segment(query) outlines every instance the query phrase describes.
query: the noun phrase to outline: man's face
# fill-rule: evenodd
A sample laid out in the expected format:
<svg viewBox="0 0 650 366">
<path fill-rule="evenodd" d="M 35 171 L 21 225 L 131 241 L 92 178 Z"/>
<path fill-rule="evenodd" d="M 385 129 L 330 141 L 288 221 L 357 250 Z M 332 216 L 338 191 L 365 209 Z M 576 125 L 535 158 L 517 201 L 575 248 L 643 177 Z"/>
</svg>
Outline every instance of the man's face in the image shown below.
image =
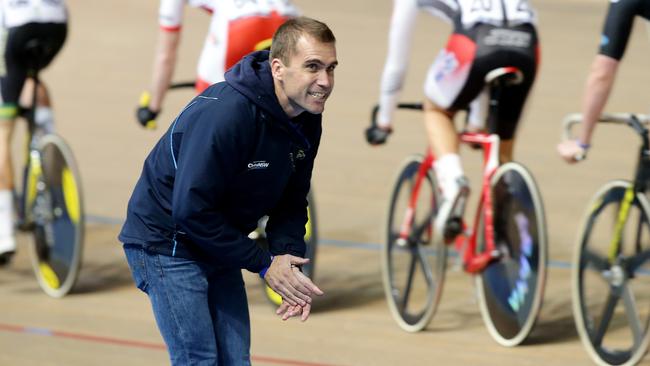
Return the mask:
<svg viewBox="0 0 650 366">
<path fill-rule="evenodd" d="M 285 65 L 281 60 L 274 58 L 271 62 L 275 85 L 276 94 L 281 105 L 291 119 L 304 111 L 314 114 L 320 114 L 324 111 L 325 102 L 333 90 L 334 82 L 334 70 L 338 63 L 336 57 L 335 43 L 321 43 L 307 35 L 303 35 L 297 43 L 295 53 L 290 57 L 289 64 Z"/>
</svg>

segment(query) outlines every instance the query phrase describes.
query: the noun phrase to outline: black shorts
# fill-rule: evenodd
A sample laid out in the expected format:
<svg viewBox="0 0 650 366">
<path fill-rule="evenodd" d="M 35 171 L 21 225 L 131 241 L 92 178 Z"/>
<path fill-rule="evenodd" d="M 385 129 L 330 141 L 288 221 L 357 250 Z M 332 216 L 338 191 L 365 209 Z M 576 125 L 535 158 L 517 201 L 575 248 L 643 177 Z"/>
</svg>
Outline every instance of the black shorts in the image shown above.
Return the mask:
<svg viewBox="0 0 650 366">
<path fill-rule="evenodd" d="M 647 20 L 650 20 L 650 1 L 644 0 L 621 0 L 610 2 L 609 8 L 603 29 L 600 46 L 599 53 L 610 57 L 619 60 L 623 57 L 632 29 L 634 19 L 637 15 L 642 17 Z"/>
<path fill-rule="evenodd" d="M 8 29 L 4 50 L 5 73 L 0 78 L 0 91 L 2 99 L 2 105 L 6 107 L 17 105 L 25 80 L 35 69 L 39 70 L 47 66 L 61 49 L 67 36 L 67 23 L 29 23 L 24 25 Z M 25 46 L 32 40 L 36 40 L 41 46 L 42 51 L 36 59 L 28 53 Z M 14 117 L 10 115 L 1 117 Z"/>
<path fill-rule="evenodd" d="M 494 130 L 502 139 L 509 139 L 513 137 L 527 97 L 536 75 L 539 51 L 536 31 L 534 26 L 527 24 L 510 27 L 501 27 L 485 24 L 479 24 L 464 32 L 456 32 L 451 35 L 447 45 L 430 67 L 425 84 L 425 95 L 440 108 L 453 112 L 469 108 L 471 103 L 473 109 L 478 108 L 484 110 L 472 111 L 472 114 L 484 119 L 486 113 L 485 106 L 478 102 L 485 90 L 485 77 L 488 72 L 500 67 L 513 66 L 522 71 L 524 78 L 523 83 L 504 89 L 499 101 L 499 116 L 489 116 L 499 121 Z"/>
</svg>

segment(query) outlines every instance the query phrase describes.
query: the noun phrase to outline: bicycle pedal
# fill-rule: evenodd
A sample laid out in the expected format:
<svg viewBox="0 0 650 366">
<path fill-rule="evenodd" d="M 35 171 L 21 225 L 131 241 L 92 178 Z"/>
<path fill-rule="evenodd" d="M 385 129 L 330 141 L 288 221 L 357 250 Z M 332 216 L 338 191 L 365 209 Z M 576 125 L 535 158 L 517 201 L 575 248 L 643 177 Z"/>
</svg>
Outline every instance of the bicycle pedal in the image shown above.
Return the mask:
<svg viewBox="0 0 650 366">
<path fill-rule="evenodd" d="M 446 243 L 453 241 L 457 236 L 463 232 L 463 227 L 461 218 L 457 217 L 453 217 L 448 220 L 445 226 L 443 234 L 444 239 Z"/>
</svg>

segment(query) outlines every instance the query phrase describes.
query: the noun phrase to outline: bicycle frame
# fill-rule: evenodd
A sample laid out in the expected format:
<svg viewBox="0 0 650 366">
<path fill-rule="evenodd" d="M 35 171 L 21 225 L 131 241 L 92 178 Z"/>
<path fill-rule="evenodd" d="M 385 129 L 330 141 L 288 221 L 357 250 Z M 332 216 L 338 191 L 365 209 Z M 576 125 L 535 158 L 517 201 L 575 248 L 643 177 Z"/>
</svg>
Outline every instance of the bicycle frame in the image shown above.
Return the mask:
<svg viewBox="0 0 650 366">
<path fill-rule="evenodd" d="M 484 269 L 488 263 L 498 257 L 494 237 L 494 224 L 493 205 L 490 187 L 490 180 L 499 165 L 499 155 L 498 157 L 500 139 L 497 134 L 477 133 L 464 133 L 459 134 L 460 142 L 468 144 L 481 144 L 483 151 L 483 172 L 482 185 L 479 204 L 475 215 L 474 228 L 469 234 L 465 233 L 458 236 L 455 242 L 455 248 L 462 256 L 465 271 L 469 273 L 477 273 Z M 431 229 L 429 224 L 435 215 L 433 210 L 427 215 L 427 219 L 422 226 L 413 231 L 413 238 L 409 238 L 422 182 L 429 170 L 433 168 L 435 156 L 429 148 L 427 154 L 417 173 L 415 184 L 412 191 L 404 220 L 400 227 L 399 240 L 403 243 L 419 237 L 425 229 Z M 483 230 L 485 241 L 485 246 L 481 251 L 477 252 L 478 227 L 480 226 L 481 214 L 483 214 L 484 222 Z"/>
</svg>

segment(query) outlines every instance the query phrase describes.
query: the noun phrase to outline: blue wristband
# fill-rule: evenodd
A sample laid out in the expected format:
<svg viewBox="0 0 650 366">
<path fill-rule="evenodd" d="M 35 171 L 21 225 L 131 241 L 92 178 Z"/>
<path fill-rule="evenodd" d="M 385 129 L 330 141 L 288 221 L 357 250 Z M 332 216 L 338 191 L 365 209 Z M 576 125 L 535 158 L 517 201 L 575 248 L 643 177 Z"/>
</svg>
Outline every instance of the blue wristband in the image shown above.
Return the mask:
<svg viewBox="0 0 650 366">
<path fill-rule="evenodd" d="M 265 276 L 265 275 L 269 268 L 269 266 L 266 266 L 268 267 L 264 267 L 259 273 L 259 275 L 263 280 Z M 271 255 L 270 257 L 272 262 L 274 257 Z"/>
<path fill-rule="evenodd" d="M 586 143 L 582 143 L 579 139 L 577 139 L 575 140 L 578 146 L 585 150 L 588 150 L 590 148 L 590 144 Z"/>
</svg>

